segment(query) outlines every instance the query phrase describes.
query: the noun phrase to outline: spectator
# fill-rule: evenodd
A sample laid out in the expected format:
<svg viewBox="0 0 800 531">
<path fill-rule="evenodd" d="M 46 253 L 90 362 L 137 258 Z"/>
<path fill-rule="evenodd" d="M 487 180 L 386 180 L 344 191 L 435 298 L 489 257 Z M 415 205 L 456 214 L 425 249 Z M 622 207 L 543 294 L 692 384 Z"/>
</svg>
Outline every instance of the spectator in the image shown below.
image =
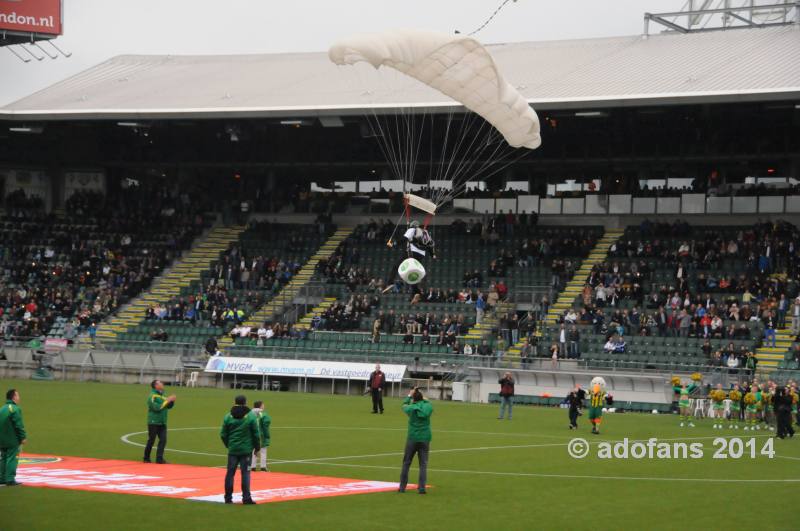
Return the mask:
<svg viewBox="0 0 800 531">
<path fill-rule="evenodd" d="M 579 349 L 580 334 L 576 326 L 573 325 L 569 331 L 568 340 L 568 358 L 572 359 L 576 359 L 580 358 L 580 347 Z"/>
<path fill-rule="evenodd" d="M 479 356 L 486 357 L 491 357 L 494 353 L 492 348 L 485 339 L 483 340 L 478 348 L 477 352 Z"/>
<path fill-rule="evenodd" d="M 498 359 L 502 359 L 508 346 L 506 340 L 501 336 L 497 336 L 495 343 L 495 354 Z"/>
<path fill-rule="evenodd" d="M 379 343 L 380 339 L 380 330 L 382 324 L 380 318 L 376 317 L 373 322 L 372 327 L 372 335 L 371 339 L 373 344 Z"/>
<path fill-rule="evenodd" d="M 776 322 L 773 311 L 769 311 L 763 320 L 764 324 L 764 333 L 765 345 L 769 345 L 770 341 L 772 347 L 776 347 L 776 337 L 775 324 Z"/>
<path fill-rule="evenodd" d="M 529 365 L 532 358 L 534 354 L 532 345 L 530 343 L 529 339 L 526 338 L 520 351 L 521 364 L 525 368 Z"/>
<path fill-rule="evenodd" d="M 477 298 L 475 305 L 476 311 L 476 324 L 481 324 L 483 321 L 486 305 L 486 301 L 483 295 L 479 289 L 478 293 Z"/>
<path fill-rule="evenodd" d="M 560 324 L 559 337 L 559 351 L 562 357 L 566 357 L 567 351 L 567 333 L 566 328 L 564 323 Z"/>
<path fill-rule="evenodd" d="M 207 339 L 205 343 L 205 350 L 208 355 L 212 356 L 216 353 L 218 346 L 216 339 L 212 336 Z"/>
<path fill-rule="evenodd" d="M 792 335 L 796 336 L 800 335 L 800 294 L 795 299 L 792 310 L 793 314 L 792 325 Z"/>
<path fill-rule="evenodd" d="M 559 344 L 553 343 L 549 349 L 551 362 L 551 368 L 556 369 L 558 368 L 559 350 Z"/>
</svg>

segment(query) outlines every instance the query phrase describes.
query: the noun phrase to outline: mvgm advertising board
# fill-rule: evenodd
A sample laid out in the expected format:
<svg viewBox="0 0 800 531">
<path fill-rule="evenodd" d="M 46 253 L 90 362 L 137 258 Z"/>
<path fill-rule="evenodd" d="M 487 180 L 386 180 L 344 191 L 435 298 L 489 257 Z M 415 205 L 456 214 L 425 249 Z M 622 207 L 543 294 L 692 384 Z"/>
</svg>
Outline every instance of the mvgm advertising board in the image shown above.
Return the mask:
<svg viewBox="0 0 800 531">
<path fill-rule="evenodd" d="M 227 357 L 218 356 L 210 358 L 204 371 L 214 373 L 277 376 L 289 376 L 309 378 L 368 380 L 370 374 L 374 369 L 374 365 L 366 363 L 357 363 L 326 361 Z M 389 382 L 401 382 L 405 373 L 406 365 L 381 365 L 381 369 Z"/>
</svg>

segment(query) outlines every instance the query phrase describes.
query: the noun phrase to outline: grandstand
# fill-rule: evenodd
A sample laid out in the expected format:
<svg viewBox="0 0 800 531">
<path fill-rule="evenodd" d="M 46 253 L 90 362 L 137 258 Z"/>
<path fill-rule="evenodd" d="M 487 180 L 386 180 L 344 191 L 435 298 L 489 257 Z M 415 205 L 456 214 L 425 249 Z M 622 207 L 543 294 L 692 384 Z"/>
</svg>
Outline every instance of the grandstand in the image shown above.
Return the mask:
<svg viewBox="0 0 800 531">
<path fill-rule="evenodd" d="M 251 357 L 402 361 L 438 379 L 470 379 L 470 366 L 567 371 L 607 370 L 708 375 L 708 382 L 742 380 L 757 371 L 782 380 L 798 377 L 791 317 L 798 290 L 797 247 L 800 84 L 796 26 L 786 22 L 766 27 L 489 46 L 501 70 L 540 114 L 544 147 L 443 205 L 430 227 L 438 252 L 419 291 L 400 284 L 385 294 L 402 249 L 386 247 L 405 192 L 431 193 L 454 182 L 396 181 L 365 126 L 365 105 L 321 53 L 238 56 L 120 56 L 0 109 L 4 141 L 0 146 L 4 190 L 3 335 L 12 345 L 38 338 L 67 339 L 68 351 L 174 355 L 176 368 L 196 366 L 215 354 Z M 403 103 L 431 111 L 430 136 L 451 109 L 439 94 L 421 85 L 406 90 Z M 626 346 L 616 353 L 605 348 L 616 330 Z M 369 88 L 379 106 L 392 102 L 380 86 Z M 765 343 L 765 321 L 774 318 L 775 342 Z M 29 131 L 4 131 L 19 122 L 36 125 Z M 435 169 L 434 158 L 419 163 Z"/>
<path fill-rule="evenodd" d="M 0 377 L 7 399 L 0 413 L 0 531 L 24 529 L 223 529 L 347 529 L 357 524 L 392 529 L 649 529 L 706 528 L 799 529 L 794 502 L 798 384 L 800 380 L 800 3 L 796 0 L 687 0 L 681 12 L 645 13 L 642 35 L 487 44 L 485 37 L 524 2 L 496 0 L 499 5 L 474 31 L 378 30 L 368 35 L 342 35 L 323 53 L 117 55 L 0 108 Z M 215 35 L 209 51 L 219 51 L 227 24 L 236 39 L 256 24 L 259 46 L 291 33 L 293 47 L 351 26 L 368 28 L 396 7 L 440 26 L 463 22 L 475 8 L 453 0 L 415 11 L 413 2 L 371 3 L 350 17 L 348 3 L 190 6 L 185 0 L 144 10 L 150 50 L 162 45 L 155 30 L 168 23 L 175 35 Z M 71 55 L 52 42 L 63 30 L 61 0 L 0 1 L 0 47 L 19 69 Z M 123 34 L 131 8 L 97 3 L 90 9 L 67 6 L 99 30 L 85 38 L 99 48 L 103 31 Z M 405 475 L 413 449 L 421 472 L 406 486 Z M 570 5 L 586 21 L 601 1 Z M 529 17 L 516 18 L 520 28 L 539 34 Z M 528 13 L 547 14 L 544 3 L 528 2 Z M 629 10 L 609 0 L 609 17 Z M 200 24 L 211 16 L 219 28 L 210 33 Z"/>
</svg>

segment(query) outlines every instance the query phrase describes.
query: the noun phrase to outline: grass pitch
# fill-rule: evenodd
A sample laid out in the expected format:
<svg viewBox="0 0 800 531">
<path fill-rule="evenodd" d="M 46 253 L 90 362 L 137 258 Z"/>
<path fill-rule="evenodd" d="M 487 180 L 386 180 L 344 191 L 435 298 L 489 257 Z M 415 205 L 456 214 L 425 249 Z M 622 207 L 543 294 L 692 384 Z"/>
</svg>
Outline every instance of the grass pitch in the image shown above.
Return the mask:
<svg viewBox="0 0 800 531">
<path fill-rule="evenodd" d="M 676 415 L 606 414 L 600 436 L 592 436 L 585 415 L 577 432 L 567 430 L 566 410 L 516 407 L 513 421 L 499 421 L 495 406 L 434 401 L 433 434 L 428 495 L 385 493 L 263 504 L 252 508 L 120 494 L 95 493 L 28 487 L 0 489 L 0 530 L 29 530 L 256 529 L 449 529 L 558 530 L 562 529 L 671 530 L 676 528 L 793 530 L 800 528 L 800 518 L 794 508 L 800 489 L 800 438 L 774 441 L 775 458 L 713 459 L 713 439 L 719 436 L 749 438 L 750 432 L 712 430 L 710 421 L 700 422 L 696 428 L 679 428 Z M 397 480 L 407 424 L 398 399 L 387 399 L 385 415 L 371 415 L 369 398 L 248 391 L 248 401 L 263 399 L 272 418 L 271 470 L 287 472 L 392 481 Z M 31 453 L 140 460 L 145 429 L 147 386 L 0 380 L 0 389 L 19 388 L 29 440 L 25 450 Z M 218 435 L 219 423 L 238 392 L 231 390 L 168 388 L 179 397 L 170 415 L 167 460 L 178 463 L 220 467 L 226 460 Z M 705 458 L 677 460 L 570 458 L 566 444 L 572 437 L 583 437 L 596 444 L 601 441 L 671 439 L 704 443 Z M 767 433 L 760 430 L 757 447 L 759 451 Z"/>
</svg>

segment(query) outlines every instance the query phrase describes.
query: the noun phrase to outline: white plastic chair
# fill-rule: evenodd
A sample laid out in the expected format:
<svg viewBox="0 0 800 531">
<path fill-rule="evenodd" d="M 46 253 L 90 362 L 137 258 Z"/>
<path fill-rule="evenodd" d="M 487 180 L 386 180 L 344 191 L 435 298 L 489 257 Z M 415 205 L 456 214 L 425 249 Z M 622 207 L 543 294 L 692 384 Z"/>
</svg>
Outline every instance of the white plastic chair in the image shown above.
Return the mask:
<svg viewBox="0 0 800 531">
<path fill-rule="evenodd" d="M 188 380 L 186 384 L 187 387 L 196 387 L 199 375 L 199 371 L 192 371 Z"/>
<path fill-rule="evenodd" d="M 696 418 L 705 418 L 707 415 L 707 407 L 708 407 L 706 399 L 691 399 L 690 405 L 693 409 L 693 416 Z"/>
</svg>

